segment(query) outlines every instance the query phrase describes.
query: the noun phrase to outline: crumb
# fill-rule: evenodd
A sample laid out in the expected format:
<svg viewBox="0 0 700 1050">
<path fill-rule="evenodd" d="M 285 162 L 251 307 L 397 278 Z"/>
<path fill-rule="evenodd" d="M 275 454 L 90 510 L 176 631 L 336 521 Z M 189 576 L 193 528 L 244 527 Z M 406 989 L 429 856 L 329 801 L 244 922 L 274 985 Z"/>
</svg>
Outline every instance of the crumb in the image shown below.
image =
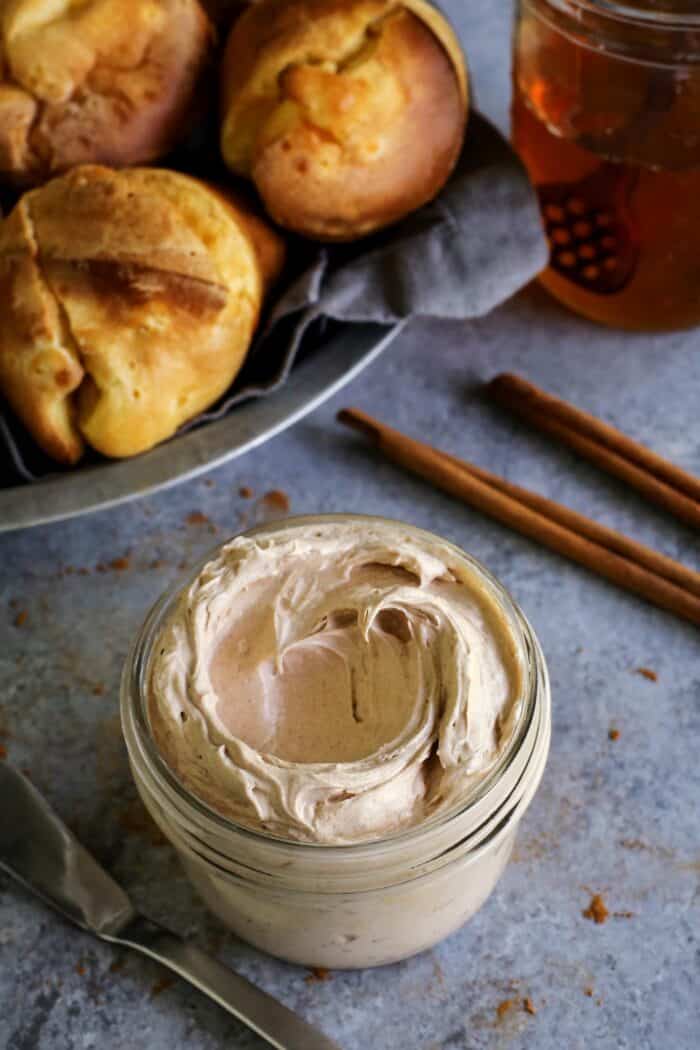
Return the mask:
<svg viewBox="0 0 700 1050">
<path fill-rule="evenodd" d="M 598 998 L 597 1000 L 596 998 L 596 1004 L 599 1008 L 600 1007 L 603 1005 L 603 1002 L 602 998 Z"/>
<path fill-rule="evenodd" d="M 263 497 L 263 502 L 268 508 L 281 511 L 286 513 L 290 508 L 290 500 L 288 494 L 282 490 L 274 489 L 267 492 Z"/>
<path fill-rule="evenodd" d="M 105 691 L 105 687 L 103 683 L 99 682 L 94 684 L 92 691 L 94 696 L 100 696 L 104 695 Z"/>
<path fill-rule="evenodd" d="M 657 673 L 653 670 L 647 667 L 638 667 L 635 672 L 642 676 L 648 680 L 654 682 L 658 682 L 658 677 Z"/>
<path fill-rule="evenodd" d="M 82 961 L 77 963 L 75 968 L 76 972 L 79 976 L 84 976 L 86 972 L 86 969 Z"/>
<path fill-rule="evenodd" d="M 7 756 L 7 750 L 5 746 L 1 744 L 0 745 L 0 760 L 4 760 Z"/>
<path fill-rule="evenodd" d="M 152 985 L 150 992 L 151 998 L 155 998 L 170 987 L 175 983 L 175 978 L 168 976 L 163 976 Z"/>
<path fill-rule="evenodd" d="M 522 1002 L 523 1010 L 529 1014 L 534 1016 L 536 1013 L 536 1009 L 530 997 L 525 997 Z"/>
<path fill-rule="evenodd" d="M 496 1009 L 496 1012 L 498 1020 L 502 1020 L 515 1004 L 517 1000 L 513 998 L 509 999 L 506 999 L 499 1003 Z"/>
<path fill-rule="evenodd" d="M 25 609 L 19 611 L 15 617 L 14 622 L 15 627 L 20 628 L 24 626 L 27 622 L 28 618 L 28 613 Z"/>
<path fill-rule="evenodd" d="M 332 976 L 330 971 L 324 967 L 312 967 L 309 973 L 305 978 L 306 983 L 325 982 L 331 980 Z"/>
<path fill-rule="evenodd" d="M 90 570 L 86 567 L 81 567 L 76 570 L 78 575 L 82 576 L 86 576 L 90 574 Z"/>
<path fill-rule="evenodd" d="M 153 570 L 157 570 L 163 567 L 167 564 L 163 559 L 155 559 L 149 563 L 149 568 Z"/>
<path fill-rule="evenodd" d="M 200 511 L 191 511 L 186 518 L 186 524 L 191 525 L 210 525 L 210 520 L 207 515 Z"/>
<path fill-rule="evenodd" d="M 251 499 L 254 495 L 254 490 L 246 485 L 240 486 L 238 491 L 239 495 L 242 499 Z"/>
<path fill-rule="evenodd" d="M 604 924 L 609 916 L 609 912 L 601 895 L 599 894 L 593 894 L 588 907 L 582 911 L 583 917 L 593 921 L 597 924 Z"/>
<path fill-rule="evenodd" d="M 99 573 L 105 573 L 107 570 L 107 566 L 102 562 L 98 562 L 95 567 L 95 570 Z"/>
<path fill-rule="evenodd" d="M 583 991 L 585 996 L 592 998 L 594 993 L 593 988 L 590 986 L 586 986 Z"/>
<path fill-rule="evenodd" d="M 622 839 L 618 842 L 623 848 L 631 850 L 648 850 L 652 848 L 640 839 Z"/>
<path fill-rule="evenodd" d="M 618 728 L 611 727 L 608 732 L 608 738 L 612 741 L 617 741 L 620 737 L 620 732 Z"/>
<path fill-rule="evenodd" d="M 109 972 L 113 974 L 119 972 L 123 969 L 125 964 L 123 959 L 115 959 L 111 964 L 109 968 Z"/>
<path fill-rule="evenodd" d="M 128 557 L 124 556 L 113 559 L 109 564 L 110 568 L 116 571 L 124 571 L 130 568 L 130 562 Z"/>
</svg>

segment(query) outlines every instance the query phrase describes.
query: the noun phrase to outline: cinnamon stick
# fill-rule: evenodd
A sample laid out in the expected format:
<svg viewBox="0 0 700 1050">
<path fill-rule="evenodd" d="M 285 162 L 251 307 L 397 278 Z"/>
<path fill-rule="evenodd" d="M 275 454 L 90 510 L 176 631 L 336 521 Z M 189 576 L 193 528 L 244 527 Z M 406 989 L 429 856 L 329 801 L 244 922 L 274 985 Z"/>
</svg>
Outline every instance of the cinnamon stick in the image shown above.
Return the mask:
<svg viewBox="0 0 700 1050">
<path fill-rule="evenodd" d="M 357 409 L 344 409 L 338 415 L 339 421 L 358 429 L 371 438 L 377 446 L 388 458 L 504 524 L 626 589 L 694 624 L 700 625 L 700 598 L 628 557 L 623 556 L 555 521 L 477 476 L 472 465 L 458 461 L 379 422 Z"/>
<path fill-rule="evenodd" d="M 610 425 L 566 402 L 549 394 L 518 376 L 505 373 L 495 377 L 488 385 L 489 392 L 495 401 L 516 414 L 539 430 L 555 438 L 609 473 L 619 478 L 642 493 L 646 498 L 686 523 L 700 528 L 700 480 Z"/>
<path fill-rule="evenodd" d="M 644 545 L 565 506 L 506 480 L 490 472 L 442 452 L 437 453 L 443 457 L 493 487 L 535 510 L 552 520 L 631 560 L 700 597 L 700 574 L 676 561 Z"/>
</svg>

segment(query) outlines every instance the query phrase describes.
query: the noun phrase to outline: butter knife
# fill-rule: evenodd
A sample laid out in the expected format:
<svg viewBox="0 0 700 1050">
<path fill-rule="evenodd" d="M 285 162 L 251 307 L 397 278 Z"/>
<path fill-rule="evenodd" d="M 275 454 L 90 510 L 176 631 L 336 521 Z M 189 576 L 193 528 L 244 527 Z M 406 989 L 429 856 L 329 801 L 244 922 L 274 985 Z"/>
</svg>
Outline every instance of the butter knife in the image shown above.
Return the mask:
<svg viewBox="0 0 700 1050">
<path fill-rule="evenodd" d="M 340 1050 L 339 1046 L 276 1000 L 192 944 L 136 912 L 125 892 L 82 846 L 29 781 L 7 763 L 0 763 L 0 868 L 76 925 L 104 941 L 131 948 L 159 962 L 189 982 L 241 1021 L 278 1050 Z"/>
</svg>

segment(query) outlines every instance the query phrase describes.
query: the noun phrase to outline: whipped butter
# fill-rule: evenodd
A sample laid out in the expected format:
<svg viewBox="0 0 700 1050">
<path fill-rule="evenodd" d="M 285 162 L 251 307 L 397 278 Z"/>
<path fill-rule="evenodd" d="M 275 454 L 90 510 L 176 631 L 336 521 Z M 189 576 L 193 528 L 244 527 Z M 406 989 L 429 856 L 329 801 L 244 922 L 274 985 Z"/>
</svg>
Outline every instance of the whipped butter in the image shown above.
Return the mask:
<svg viewBox="0 0 700 1050">
<path fill-rule="evenodd" d="M 447 543 L 398 523 L 348 517 L 283 525 L 226 543 L 179 597 L 153 646 L 148 683 L 148 716 L 158 750 L 186 789 L 235 822 L 288 840 L 335 845 L 374 841 L 458 809 L 491 769 L 510 740 L 522 706 L 524 660 L 502 607 L 461 555 Z"/>
</svg>

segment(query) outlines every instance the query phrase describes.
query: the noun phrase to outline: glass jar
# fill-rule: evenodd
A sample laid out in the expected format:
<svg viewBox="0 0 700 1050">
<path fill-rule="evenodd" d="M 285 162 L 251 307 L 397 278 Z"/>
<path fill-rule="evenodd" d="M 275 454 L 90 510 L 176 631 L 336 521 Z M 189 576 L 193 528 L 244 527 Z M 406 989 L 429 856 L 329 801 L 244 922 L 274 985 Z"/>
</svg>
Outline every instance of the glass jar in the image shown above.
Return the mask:
<svg viewBox="0 0 700 1050">
<path fill-rule="evenodd" d="M 700 323 L 700 13 L 695 0 L 519 0 L 514 40 L 513 141 L 536 186 L 550 246 L 550 264 L 539 279 L 563 303 L 594 320 L 630 329 L 659 330 L 688 327 Z"/>
<path fill-rule="evenodd" d="M 181 591 L 191 584 L 209 558 L 165 594 L 152 609 L 128 657 L 122 680 L 122 723 L 133 776 L 141 798 L 157 824 L 175 848 L 190 879 L 208 906 L 235 934 L 271 954 L 309 966 L 352 968 L 390 963 L 426 949 L 458 928 L 477 911 L 492 891 L 510 856 L 519 823 L 540 783 L 547 756 L 550 737 L 550 691 L 546 666 L 536 635 L 505 590 L 479 563 L 442 539 L 392 521 L 414 537 L 437 541 L 477 577 L 499 606 L 511 628 L 525 670 L 520 711 L 511 737 L 500 758 L 458 808 L 382 839 L 353 845 L 331 846 L 294 842 L 236 824 L 212 809 L 185 788 L 161 757 L 150 732 L 147 699 L 148 671 L 154 644 Z M 330 515 L 292 519 L 284 528 L 346 520 L 350 516 Z M 280 522 L 248 531 L 248 537 L 279 528 Z"/>
</svg>

